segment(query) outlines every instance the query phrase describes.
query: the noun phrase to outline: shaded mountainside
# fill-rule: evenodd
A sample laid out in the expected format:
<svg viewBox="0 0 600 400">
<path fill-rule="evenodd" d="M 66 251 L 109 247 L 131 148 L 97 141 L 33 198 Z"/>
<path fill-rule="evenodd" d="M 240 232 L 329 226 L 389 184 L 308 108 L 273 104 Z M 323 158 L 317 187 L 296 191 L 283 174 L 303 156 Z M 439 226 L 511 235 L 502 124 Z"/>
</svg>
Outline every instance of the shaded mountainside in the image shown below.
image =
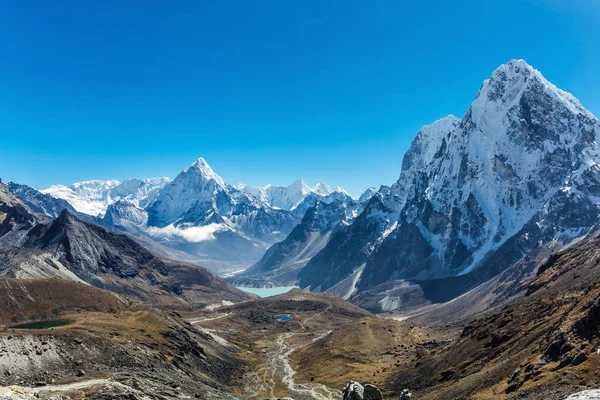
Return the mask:
<svg viewBox="0 0 600 400">
<path fill-rule="evenodd" d="M 356 233 L 336 242 L 332 239 L 321 253 L 330 257 L 316 256 L 301 274 L 300 286 L 325 291 L 351 276 L 358 294 L 381 288 L 388 290 L 391 281 L 421 282 L 469 275 L 461 294 L 498 275 L 530 252 L 545 246 L 558 247 L 587 236 L 596 229 L 600 211 L 600 154 L 596 143 L 600 128 L 598 120 L 571 95 L 557 88 L 523 60 L 513 60 L 496 69 L 482 85 L 475 99 L 462 119 L 450 116 L 422 129 L 405 156 L 400 177 L 387 196 L 382 197 L 382 204 L 396 204 L 397 214 L 390 227 L 373 240 L 367 227 L 373 224 L 370 218 L 359 217 L 346 231 Z M 351 240 L 356 243 L 370 243 L 361 257 L 348 258 L 351 251 L 341 251 Z M 388 305 L 394 303 L 383 294 L 378 300 Z"/>
<path fill-rule="evenodd" d="M 451 398 L 520 398 L 535 399 L 562 398 L 571 393 L 581 390 L 581 386 L 593 386 L 597 383 L 596 371 L 600 357 L 596 351 L 600 343 L 600 334 L 598 330 L 600 323 L 600 239 L 596 236 L 552 256 L 540 266 L 534 279 L 526 286 L 525 295 L 499 310 L 474 320 L 463 329 L 460 339 L 438 354 L 423 358 L 417 363 L 399 372 L 394 379 L 394 390 L 409 387 L 415 391 L 418 398 L 428 399 Z"/>
<path fill-rule="evenodd" d="M 10 191 L 14 193 L 19 199 L 33 211 L 44 215 L 51 218 L 55 218 L 59 216 L 61 212 L 65 209 L 73 213 L 77 211 L 66 201 L 38 191 L 28 186 L 17 184 L 13 182 L 9 182 L 7 185 Z"/>
<path fill-rule="evenodd" d="M 16 198 L 4 185 L 0 185 L 0 208 L 2 219 L 0 225 L 0 276 L 16 278 L 55 278 L 84 282 L 147 302 L 177 307 L 202 306 L 219 302 L 223 299 L 230 301 L 246 300 L 252 297 L 234 288 L 202 268 L 188 264 L 165 261 L 157 257 L 127 236 L 113 233 L 93 224 L 81 220 L 65 209 L 54 221 L 48 221 L 45 217 L 35 213 Z M 170 272 L 171 267 L 182 277 L 187 279 L 184 289 L 176 277 Z M 190 300 L 186 299 L 186 292 L 191 295 Z"/>
<path fill-rule="evenodd" d="M 376 242 L 393 223 L 398 211 L 398 198 L 394 196 L 391 188 L 382 187 L 379 192 L 372 196 L 359 216 L 349 225 L 332 234 L 326 246 L 310 260 L 306 266 L 299 273 L 299 287 L 320 291 L 326 290 L 355 274 L 360 274 L 360 268 L 366 262 Z M 354 285 L 350 285 L 349 289 L 337 294 L 345 297 L 354 290 Z"/>
<path fill-rule="evenodd" d="M 298 280 L 298 273 L 327 243 L 332 234 L 346 226 L 353 220 L 362 205 L 348 197 L 344 201 L 336 199 L 329 203 L 318 200 L 314 202 L 312 207 L 308 208 L 302 220 L 284 240 L 271 246 L 259 261 L 241 274 L 235 276 L 229 280 L 240 286 L 260 287 L 267 286 L 288 286 L 295 285 Z"/>
</svg>

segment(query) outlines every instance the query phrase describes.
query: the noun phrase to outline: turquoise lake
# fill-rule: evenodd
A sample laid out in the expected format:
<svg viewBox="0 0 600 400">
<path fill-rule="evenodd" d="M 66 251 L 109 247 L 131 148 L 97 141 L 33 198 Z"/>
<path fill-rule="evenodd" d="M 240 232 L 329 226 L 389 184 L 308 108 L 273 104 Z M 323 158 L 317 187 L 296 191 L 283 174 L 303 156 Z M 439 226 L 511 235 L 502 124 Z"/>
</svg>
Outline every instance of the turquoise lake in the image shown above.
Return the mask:
<svg viewBox="0 0 600 400">
<path fill-rule="evenodd" d="M 298 288 L 295 286 L 288 286 L 290 287 L 285 287 L 263 288 L 236 287 L 239 289 L 251 293 L 258 295 L 260 297 L 268 297 L 286 293 L 293 289 Z"/>
</svg>

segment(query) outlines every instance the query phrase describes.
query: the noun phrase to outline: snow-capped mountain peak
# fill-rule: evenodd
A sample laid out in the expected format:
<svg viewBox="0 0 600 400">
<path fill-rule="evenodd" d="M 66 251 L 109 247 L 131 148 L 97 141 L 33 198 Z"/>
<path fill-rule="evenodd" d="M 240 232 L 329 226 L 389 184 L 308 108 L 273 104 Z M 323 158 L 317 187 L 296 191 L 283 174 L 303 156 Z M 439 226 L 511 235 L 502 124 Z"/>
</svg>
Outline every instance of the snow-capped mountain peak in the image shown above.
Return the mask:
<svg viewBox="0 0 600 400">
<path fill-rule="evenodd" d="M 446 136 L 460 124 L 460 119 L 451 114 L 421 128 L 417 134 L 410 147 L 404 156 L 402 164 L 402 173 L 405 174 L 407 170 L 417 170 L 422 168 L 431 162 L 440 147 L 444 145 Z"/>
<path fill-rule="evenodd" d="M 211 179 L 218 183 L 219 185 L 224 186 L 226 185 L 225 181 L 220 175 L 216 174 L 204 158 L 200 157 L 189 167 L 183 171 L 184 173 L 191 170 L 195 170 L 199 172 L 207 180 Z"/>
<path fill-rule="evenodd" d="M 337 193 L 348 195 L 344 189 L 338 186 L 333 187 L 323 182 L 319 182 L 313 189 L 305 182 L 303 178 L 299 178 L 287 186 L 276 186 L 269 184 L 263 187 L 253 187 L 243 184 L 234 185 L 234 188 L 240 191 L 248 194 L 268 204 L 272 207 L 287 210 L 292 210 L 299 206 L 305 199 L 312 195 L 323 198 L 331 195 Z"/>
<path fill-rule="evenodd" d="M 499 128 L 508 111 L 517 106 L 524 94 L 535 88 L 540 100 L 554 101 L 558 101 L 571 112 L 575 114 L 582 113 L 592 117 L 594 116 L 582 106 L 579 101 L 572 94 L 560 89 L 550 82 L 538 71 L 523 60 L 513 60 L 505 64 L 500 65 L 482 85 L 475 100 L 470 106 L 470 117 L 472 121 L 483 129 L 495 129 Z"/>
<path fill-rule="evenodd" d="M 288 190 L 298 192 L 296 193 L 307 194 L 309 193 L 313 190 L 306 183 L 302 177 L 298 178 L 288 186 Z"/>
<path fill-rule="evenodd" d="M 360 196 L 358 200 L 361 203 L 365 203 L 379 190 L 375 187 L 370 187 L 364 191 Z"/>
<path fill-rule="evenodd" d="M 327 196 L 333 193 L 342 193 L 348 195 L 348 194 L 343 188 L 339 186 L 333 187 L 324 182 L 318 182 L 312 189 L 313 192 L 321 196 Z"/>
<path fill-rule="evenodd" d="M 343 240 L 332 242 L 306 266 L 315 276 L 302 273 L 301 286 L 326 289 L 325 278 L 337 274 L 337 280 L 345 279 L 364 265 L 357 289 L 365 290 L 393 279 L 412 279 L 423 280 L 468 274 L 475 269 L 477 277 L 492 276 L 544 242 L 559 246 L 589 232 L 596 225 L 600 214 L 600 153 L 597 142 L 600 126 L 599 121 L 570 94 L 556 87 L 523 60 L 513 60 L 498 67 L 484 82 L 462 120 L 451 115 L 422 128 L 404 157 L 400 176 L 388 195 L 374 196 L 368 203 L 374 206 L 379 201 L 396 220 L 381 225 L 368 214 L 370 207 L 345 231 Z M 370 244 L 368 257 L 358 257 L 343 243 Z M 377 238 L 369 237 L 368 232 L 376 232 Z M 349 254 L 354 258 L 354 265 L 348 262 Z M 314 271 L 324 271 L 320 276 Z"/>
</svg>

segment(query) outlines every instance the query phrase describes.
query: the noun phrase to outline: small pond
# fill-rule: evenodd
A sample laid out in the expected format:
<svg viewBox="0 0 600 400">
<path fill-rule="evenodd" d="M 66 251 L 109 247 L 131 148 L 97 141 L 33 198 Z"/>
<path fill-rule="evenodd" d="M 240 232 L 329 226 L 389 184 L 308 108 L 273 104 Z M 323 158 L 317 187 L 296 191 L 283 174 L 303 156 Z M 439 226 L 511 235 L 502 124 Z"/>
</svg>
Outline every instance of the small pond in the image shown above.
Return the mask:
<svg viewBox="0 0 600 400">
<path fill-rule="evenodd" d="M 292 319 L 292 317 L 288 314 L 279 314 L 281 315 L 276 315 L 276 319 L 279 321 L 288 321 Z"/>
<path fill-rule="evenodd" d="M 46 320 L 42 321 L 38 321 L 30 322 L 11 326 L 8 328 L 15 329 L 46 329 L 50 328 L 63 326 L 71 324 L 74 321 L 66 320 Z"/>
</svg>

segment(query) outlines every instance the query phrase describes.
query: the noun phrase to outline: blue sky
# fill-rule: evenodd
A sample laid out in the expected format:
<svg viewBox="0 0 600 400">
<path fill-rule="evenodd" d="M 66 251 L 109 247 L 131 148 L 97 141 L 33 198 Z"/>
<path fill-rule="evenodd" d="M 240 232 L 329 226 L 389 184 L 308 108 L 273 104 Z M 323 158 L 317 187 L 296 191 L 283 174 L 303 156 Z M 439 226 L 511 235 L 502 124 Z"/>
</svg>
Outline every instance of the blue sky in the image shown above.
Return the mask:
<svg viewBox="0 0 600 400">
<path fill-rule="evenodd" d="M 418 1 L 224 1 L 216 0 L 194 1 L 0 1 L 0 177 L 40 188 L 90 179 L 122 179 L 130 177 L 173 176 L 202 155 L 229 183 L 286 184 L 301 175 L 311 185 L 320 180 L 343 186 L 356 196 L 367 187 L 394 183 L 399 173 L 402 156 L 420 127 L 451 113 L 462 117 L 481 84 L 499 64 L 522 57 L 554 83 L 577 96 L 590 111 L 600 116 L 600 1 L 587 0 Z"/>
</svg>

